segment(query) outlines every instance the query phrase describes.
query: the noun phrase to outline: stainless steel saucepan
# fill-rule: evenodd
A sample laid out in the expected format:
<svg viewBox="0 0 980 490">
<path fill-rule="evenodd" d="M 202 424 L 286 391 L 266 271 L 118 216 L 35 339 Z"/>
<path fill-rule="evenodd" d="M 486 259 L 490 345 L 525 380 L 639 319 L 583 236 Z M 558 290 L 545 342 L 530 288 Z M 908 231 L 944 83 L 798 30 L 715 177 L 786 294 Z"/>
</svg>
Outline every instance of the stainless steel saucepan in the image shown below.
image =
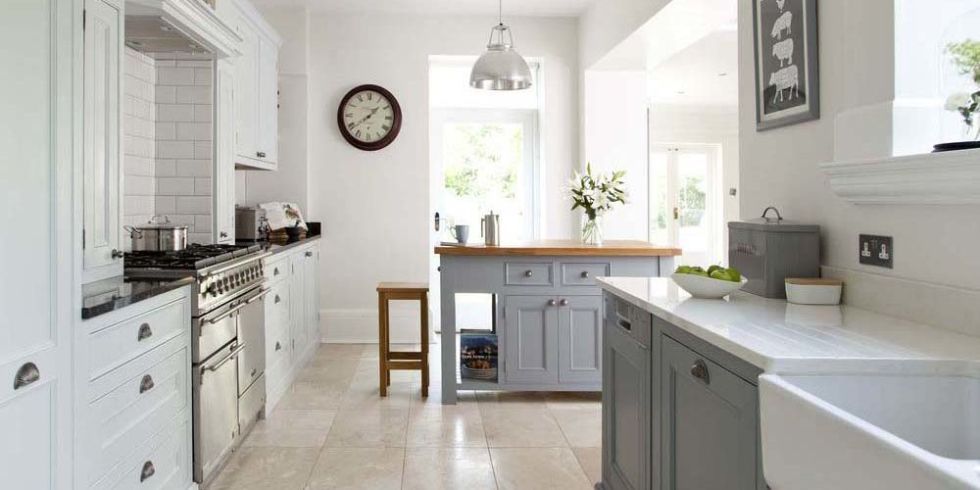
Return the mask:
<svg viewBox="0 0 980 490">
<path fill-rule="evenodd" d="M 184 225 L 178 225 L 172 224 L 167 216 L 153 216 L 148 223 L 137 226 L 124 226 L 125 230 L 130 234 L 132 251 L 179 251 L 186 248 L 188 227 Z"/>
</svg>

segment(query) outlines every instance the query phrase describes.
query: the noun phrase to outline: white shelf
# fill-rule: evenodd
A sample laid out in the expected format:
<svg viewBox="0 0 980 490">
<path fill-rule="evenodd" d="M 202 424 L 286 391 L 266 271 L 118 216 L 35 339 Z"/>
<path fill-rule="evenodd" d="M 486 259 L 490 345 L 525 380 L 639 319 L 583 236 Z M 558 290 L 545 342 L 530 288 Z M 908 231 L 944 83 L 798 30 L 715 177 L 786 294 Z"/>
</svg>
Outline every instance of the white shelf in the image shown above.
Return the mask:
<svg viewBox="0 0 980 490">
<path fill-rule="evenodd" d="M 913 204 L 946 205 L 980 204 L 980 149 L 827 163 L 819 166 L 827 176 L 834 193 L 845 200 L 857 204 Z"/>
</svg>

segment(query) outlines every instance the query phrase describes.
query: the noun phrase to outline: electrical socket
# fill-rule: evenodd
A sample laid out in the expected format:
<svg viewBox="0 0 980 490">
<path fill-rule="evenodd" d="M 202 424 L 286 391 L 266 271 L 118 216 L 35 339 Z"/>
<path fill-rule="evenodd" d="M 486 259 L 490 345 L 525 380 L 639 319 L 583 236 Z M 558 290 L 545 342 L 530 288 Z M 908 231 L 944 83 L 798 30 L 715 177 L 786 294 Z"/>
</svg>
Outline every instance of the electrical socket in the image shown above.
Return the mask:
<svg viewBox="0 0 980 490">
<path fill-rule="evenodd" d="M 868 235 L 862 234 L 859 237 L 859 263 L 878 267 L 893 268 L 894 249 L 893 246 L 893 237 L 889 236 Z"/>
</svg>

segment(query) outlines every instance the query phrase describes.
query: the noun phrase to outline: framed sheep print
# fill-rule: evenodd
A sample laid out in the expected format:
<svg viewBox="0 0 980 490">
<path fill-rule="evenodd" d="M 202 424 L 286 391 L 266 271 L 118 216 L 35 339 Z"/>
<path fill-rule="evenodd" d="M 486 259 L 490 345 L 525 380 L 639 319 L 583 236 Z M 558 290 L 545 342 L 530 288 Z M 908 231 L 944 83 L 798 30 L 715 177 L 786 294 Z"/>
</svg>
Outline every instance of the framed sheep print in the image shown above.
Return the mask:
<svg viewBox="0 0 980 490">
<path fill-rule="evenodd" d="M 765 130 L 819 118 L 819 94 L 817 0 L 752 0 L 753 4 L 756 87 L 757 130 Z"/>
</svg>

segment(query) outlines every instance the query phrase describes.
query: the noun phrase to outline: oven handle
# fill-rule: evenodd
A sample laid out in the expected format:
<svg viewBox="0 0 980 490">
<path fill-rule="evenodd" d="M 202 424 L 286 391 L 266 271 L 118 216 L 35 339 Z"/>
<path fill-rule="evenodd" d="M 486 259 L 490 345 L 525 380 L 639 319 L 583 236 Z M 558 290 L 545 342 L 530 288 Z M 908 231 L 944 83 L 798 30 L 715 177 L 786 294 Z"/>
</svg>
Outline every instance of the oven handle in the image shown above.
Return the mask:
<svg viewBox="0 0 980 490">
<path fill-rule="evenodd" d="M 260 292 L 244 300 L 244 305 L 250 304 L 262 298 L 268 294 L 271 290 L 271 288 L 267 288 L 260 291 Z"/>
<path fill-rule="evenodd" d="M 213 365 L 207 366 L 203 369 L 214 372 L 221 368 L 225 364 L 231 360 L 235 358 L 245 349 L 246 345 L 244 342 L 236 347 L 229 353 L 230 354 Z"/>
<path fill-rule="evenodd" d="M 215 317 L 206 321 L 210 324 L 215 324 L 227 317 L 228 317 L 247 306 L 247 303 L 242 303 Z"/>
</svg>

